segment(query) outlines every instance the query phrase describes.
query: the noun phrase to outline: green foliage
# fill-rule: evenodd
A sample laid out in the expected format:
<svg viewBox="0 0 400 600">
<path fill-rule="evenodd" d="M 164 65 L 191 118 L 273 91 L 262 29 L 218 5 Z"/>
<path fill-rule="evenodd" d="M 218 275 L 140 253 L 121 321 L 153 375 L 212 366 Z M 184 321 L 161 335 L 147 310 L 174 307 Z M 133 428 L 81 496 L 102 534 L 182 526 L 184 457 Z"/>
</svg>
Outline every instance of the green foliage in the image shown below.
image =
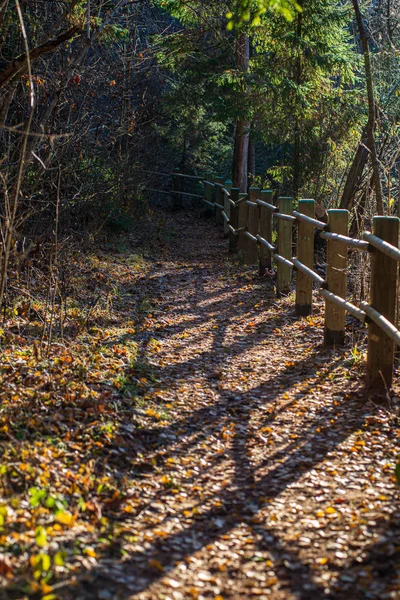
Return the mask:
<svg viewBox="0 0 400 600">
<path fill-rule="evenodd" d="M 113 232 L 118 233 L 129 233 L 132 229 L 134 221 L 133 217 L 131 215 L 120 213 L 113 216 L 108 220 L 107 225 L 109 229 Z"/>
<path fill-rule="evenodd" d="M 395 468 L 395 474 L 397 482 L 400 486 L 400 463 L 398 463 Z"/>
<path fill-rule="evenodd" d="M 355 75 L 356 61 L 348 35 L 349 13 L 347 5 L 339 7 L 325 0 L 311 0 L 303 5 L 303 9 L 293 23 L 286 23 L 276 15 L 265 16 L 262 21 L 262 27 L 255 29 L 253 35 L 255 50 L 251 63 L 251 85 L 259 139 L 263 139 L 275 156 L 273 165 L 269 159 L 267 183 L 285 186 L 285 182 L 290 182 L 293 175 L 294 131 L 298 135 L 301 166 L 300 193 L 319 200 L 332 194 L 336 184 L 337 174 L 345 165 L 346 156 L 342 150 L 352 144 L 358 136 L 360 122 L 359 93 L 354 87 L 357 81 Z M 319 175 L 324 169 L 327 176 L 322 180 Z M 279 154 L 274 150 L 279 145 Z"/>
<path fill-rule="evenodd" d="M 170 83 L 161 109 L 166 122 L 156 126 L 157 131 L 171 147 L 175 147 L 183 158 L 181 163 L 215 169 L 215 164 L 225 166 L 228 175 L 231 155 L 233 124 L 240 118 L 252 122 L 252 136 L 264 146 L 265 184 L 285 188 L 291 194 L 290 183 L 293 177 L 294 151 L 294 130 L 298 131 L 301 172 L 300 190 L 320 201 L 334 194 L 339 172 L 344 169 L 353 145 L 358 137 L 363 118 L 356 76 L 358 58 L 354 52 L 349 34 L 350 11 L 348 2 L 338 4 L 323 0 L 309 0 L 300 7 L 294 2 L 235 1 L 228 16 L 231 24 L 239 25 L 249 21 L 258 26 L 250 30 L 252 48 L 249 71 L 245 73 L 237 69 L 235 61 L 235 32 L 227 33 L 215 2 L 200 3 L 193 0 L 189 4 L 171 0 L 158 3 L 180 22 L 177 31 L 154 38 L 158 65 L 170 72 Z"/>
<path fill-rule="evenodd" d="M 113 42 L 117 40 L 128 40 L 130 33 L 128 29 L 123 27 L 118 24 L 109 24 L 104 27 L 102 34 L 102 39 L 109 42 Z"/>
<path fill-rule="evenodd" d="M 187 26 L 194 25 L 197 21 L 198 18 L 196 12 L 198 8 L 199 3 L 195 1 L 182 2 L 181 0 L 153 0 L 154 4 L 161 9 L 166 12 L 174 18 L 179 20 L 183 24 Z"/>
<path fill-rule="evenodd" d="M 278 13 L 291 23 L 295 17 L 297 12 L 300 12 L 302 9 L 299 3 L 294 0 L 235 0 L 231 5 L 231 9 L 226 16 L 228 20 L 228 30 L 233 30 L 231 29 L 249 21 L 253 27 L 261 25 L 262 21 L 261 17 L 269 11 Z"/>
</svg>

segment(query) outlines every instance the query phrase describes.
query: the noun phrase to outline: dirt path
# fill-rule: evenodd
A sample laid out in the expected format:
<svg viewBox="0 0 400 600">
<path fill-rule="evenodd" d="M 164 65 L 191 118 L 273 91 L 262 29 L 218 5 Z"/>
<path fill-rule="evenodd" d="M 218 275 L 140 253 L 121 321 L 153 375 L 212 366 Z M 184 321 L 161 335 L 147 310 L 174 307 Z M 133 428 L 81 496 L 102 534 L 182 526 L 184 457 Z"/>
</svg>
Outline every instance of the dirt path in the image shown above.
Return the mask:
<svg viewBox="0 0 400 600">
<path fill-rule="evenodd" d="M 5 355 L 10 360 L 4 375 L 1 432 L 3 498 L 0 503 L 1 544 L 5 554 L 0 554 L 0 598 L 84 600 L 167 600 L 324 599 L 350 600 L 400 598 L 400 511 L 394 471 L 399 454 L 398 398 L 393 398 L 390 410 L 378 408 L 360 392 L 363 361 L 362 337 L 355 328 L 347 347 L 337 352 L 322 349 L 322 306 L 317 304 L 313 318 L 295 319 L 293 298 L 276 300 L 271 279 L 258 277 L 255 268 L 245 268 L 226 255 L 227 242 L 209 220 L 197 220 L 193 215 L 180 213 L 167 218 L 171 250 L 164 258 L 153 257 L 146 275 L 132 273 L 132 257 L 125 253 L 82 261 L 81 280 L 108 282 L 109 291 L 120 287 L 112 308 L 89 314 L 93 325 L 79 333 L 56 343 L 49 357 L 37 356 L 22 325 Z M 97 294 L 96 283 L 86 288 Z"/>
<path fill-rule="evenodd" d="M 144 285 L 151 312 L 144 323 L 145 344 L 157 347 L 152 360 L 158 382 L 155 392 L 160 407 L 140 415 L 148 422 L 137 431 L 142 445 L 142 468 L 137 492 L 138 510 L 123 526 L 133 536 L 124 545 L 125 555 L 121 563 L 108 562 L 95 572 L 105 580 L 98 598 L 180 599 L 311 598 L 400 598 L 400 513 L 393 471 L 400 438 L 396 420 L 364 398 L 358 390 L 360 363 L 349 351 L 327 352 L 322 347 L 322 318 L 318 309 L 312 318 L 299 321 L 293 315 L 293 299 L 276 301 L 271 281 L 255 276 L 255 270 L 240 268 L 227 257 L 226 243 L 210 222 L 189 223 L 191 218 L 179 215 L 175 224 L 184 235 L 176 235 L 174 256 L 157 266 Z"/>
</svg>

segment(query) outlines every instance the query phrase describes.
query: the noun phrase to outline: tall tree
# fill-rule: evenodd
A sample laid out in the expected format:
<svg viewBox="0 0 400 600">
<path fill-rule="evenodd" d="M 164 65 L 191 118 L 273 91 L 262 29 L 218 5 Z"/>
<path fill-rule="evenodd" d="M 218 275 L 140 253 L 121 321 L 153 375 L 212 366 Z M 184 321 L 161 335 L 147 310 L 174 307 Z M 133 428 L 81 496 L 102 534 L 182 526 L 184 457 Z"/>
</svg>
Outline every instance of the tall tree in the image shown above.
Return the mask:
<svg viewBox="0 0 400 600">
<path fill-rule="evenodd" d="M 296 195 L 316 195 L 319 200 L 332 194 L 336 183 L 337 171 L 343 167 L 343 154 L 337 151 L 343 143 L 345 147 L 358 129 L 348 127 L 356 112 L 358 91 L 353 89 L 355 78 L 355 55 L 350 44 L 348 26 L 350 19 L 348 7 L 325 0 L 305 0 L 293 23 L 289 23 L 280 16 L 269 13 L 263 16 L 260 26 L 254 29 L 256 52 L 250 63 L 252 75 L 252 88 L 258 91 L 252 95 L 252 102 L 259 102 L 257 109 L 259 131 L 264 129 L 264 138 L 273 156 L 268 171 L 272 181 L 282 186 L 284 193 Z M 323 178 L 319 174 L 325 169 L 326 174 Z"/>
<path fill-rule="evenodd" d="M 353 0 L 353 5 L 357 21 L 360 39 L 362 45 L 364 60 L 366 84 L 368 97 L 368 121 L 366 129 L 367 136 L 372 165 L 374 186 L 375 190 L 377 211 L 379 215 L 383 215 L 383 199 L 381 179 L 375 139 L 376 108 L 371 61 L 367 36 L 358 0 Z"/>
<path fill-rule="evenodd" d="M 250 120 L 246 115 L 242 115 L 237 118 L 236 122 L 232 169 L 232 176 L 233 186 L 239 188 L 241 192 L 247 192 L 248 164 L 249 141 L 250 131 Z M 248 89 L 247 77 L 249 68 L 250 50 L 249 37 L 246 31 L 240 31 L 237 37 L 236 48 L 236 67 L 239 73 L 242 77 L 242 87 L 241 98 L 244 112 Z"/>
</svg>

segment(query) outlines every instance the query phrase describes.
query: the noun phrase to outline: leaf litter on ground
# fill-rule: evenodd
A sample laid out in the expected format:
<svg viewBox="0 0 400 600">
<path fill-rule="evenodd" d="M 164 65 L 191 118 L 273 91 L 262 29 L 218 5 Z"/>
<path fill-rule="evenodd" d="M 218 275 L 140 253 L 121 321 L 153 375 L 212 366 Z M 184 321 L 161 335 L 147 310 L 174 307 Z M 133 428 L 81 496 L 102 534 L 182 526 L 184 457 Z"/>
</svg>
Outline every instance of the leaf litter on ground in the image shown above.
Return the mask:
<svg viewBox="0 0 400 600">
<path fill-rule="evenodd" d="M 129 244 L 120 253 L 108 248 L 95 248 L 89 256 L 72 252 L 69 288 L 64 308 L 62 333 L 56 329 L 50 343 L 41 343 L 40 332 L 48 326 L 39 277 L 30 292 L 33 299 L 28 307 L 21 301 L 2 328 L 0 439 L 2 452 L 0 514 L 0 573 L 2 598 L 187 599 L 300 598 L 397 598 L 400 593 L 400 514 L 395 466 L 399 456 L 398 397 L 391 397 L 389 406 L 379 406 L 363 392 L 365 336 L 349 322 L 351 338 L 343 349 L 327 350 L 322 347 L 323 305 L 316 297 L 312 317 L 295 319 L 292 294 L 277 301 L 271 279 L 227 256 L 226 242 L 209 221 L 182 213 L 166 219 L 175 236 L 168 250 L 147 260 L 133 254 Z"/>
</svg>

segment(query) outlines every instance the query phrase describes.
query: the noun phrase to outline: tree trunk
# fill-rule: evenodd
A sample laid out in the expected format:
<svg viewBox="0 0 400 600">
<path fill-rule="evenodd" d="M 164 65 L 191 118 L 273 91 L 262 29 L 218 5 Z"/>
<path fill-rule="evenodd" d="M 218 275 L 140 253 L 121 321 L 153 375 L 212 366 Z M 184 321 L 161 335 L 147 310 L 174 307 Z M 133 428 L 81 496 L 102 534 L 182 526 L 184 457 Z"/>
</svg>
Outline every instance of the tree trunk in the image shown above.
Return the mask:
<svg viewBox="0 0 400 600">
<path fill-rule="evenodd" d="M 351 211 L 354 205 L 356 194 L 359 188 L 361 181 L 364 169 L 368 161 L 369 155 L 368 149 L 366 145 L 368 135 L 366 129 L 364 129 L 361 140 L 359 144 L 345 182 L 340 204 L 340 208 Z"/>
<path fill-rule="evenodd" d="M 234 147 L 233 157 L 232 174 L 233 187 L 239 188 L 241 192 L 247 192 L 248 160 L 249 136 L 250 123 L 248 119 L 244 118 L 238 118 L 236 123 Z M 247 73 L 249 66 L 249 39 L 247 33 L 243 32 L 238 35 L 236 46 L 236 68 L 244 74 Z M 244 89 L 243 99 L 245 100 L 247 89 Z"/>
<path fill-rule="evenodd" d="M 300 189 L 301 179 L 301 164 L 300 153 L 301 141 L 299 117 L 296 113 L 294 131 L 293 171 L 293 189 L 294 197 L 298 198 Z M 302 14 L 300 11 L 297 16 L 296 32 L 298 43 L 295 77 L 296 87 L 299 88 L 302 82 L 302 70 L 301 57 L 300 40 L 302 36 Z"/>
<path fill-rule="evenodd" d="M 366 82 L 368 98 L 368 118 L 367 131 L 369 150 L 371 155 L 371 159 L 374 178 L 374 184 L 376 197 L 377 211 L 378 215 L 383 215 L 383 199 L 381 179 L 380 180 L 379 163 L 376 148 L 374 133 L 376 117 L 376 112 L 371 63 L 368 42 L 366 33 L 360 9 L 358 0 L 353 0 L 353 5 L 357 21 L 358 28 L 363 51 Z"/>
<path fill-rule="evenodd" d="M 61 34 L 55 39 L 47 41 L 41 45 L 34 48 L 30 51 L 29 56 L 30 61 L 32 62 L 40 57 L 44 54 L 53 52 L 65 42 L 70 40 L 76 33 L 80 32 L 80 26 L 75 26 Z M 4 86 L 11 80 L 16 77 L 20 77 L 26 71 L 28 63 L 28 57 L 26 53 L 24 53 L 9 63 L 7 67 L 0 72 L 0 87 Z"/>
<path fill-rule="evenodd" d="M 350 236 L 357 237 L 363 228 L 363 223 L 368 196 L 368 192 L 370 188 L 373 184 L 372 177 L 369 184 L 363 192 L 361 196 L 358 204 L 356 207 L 354 216 L 350 230 Z"/>
<path fill-rule="evenodd" d="M 253 185 L 256 171 L 256 164 L 255 143 L 254 136 L 251 132 L 249 136 L 248 157 L 248 189 Z"/>
</svg>

